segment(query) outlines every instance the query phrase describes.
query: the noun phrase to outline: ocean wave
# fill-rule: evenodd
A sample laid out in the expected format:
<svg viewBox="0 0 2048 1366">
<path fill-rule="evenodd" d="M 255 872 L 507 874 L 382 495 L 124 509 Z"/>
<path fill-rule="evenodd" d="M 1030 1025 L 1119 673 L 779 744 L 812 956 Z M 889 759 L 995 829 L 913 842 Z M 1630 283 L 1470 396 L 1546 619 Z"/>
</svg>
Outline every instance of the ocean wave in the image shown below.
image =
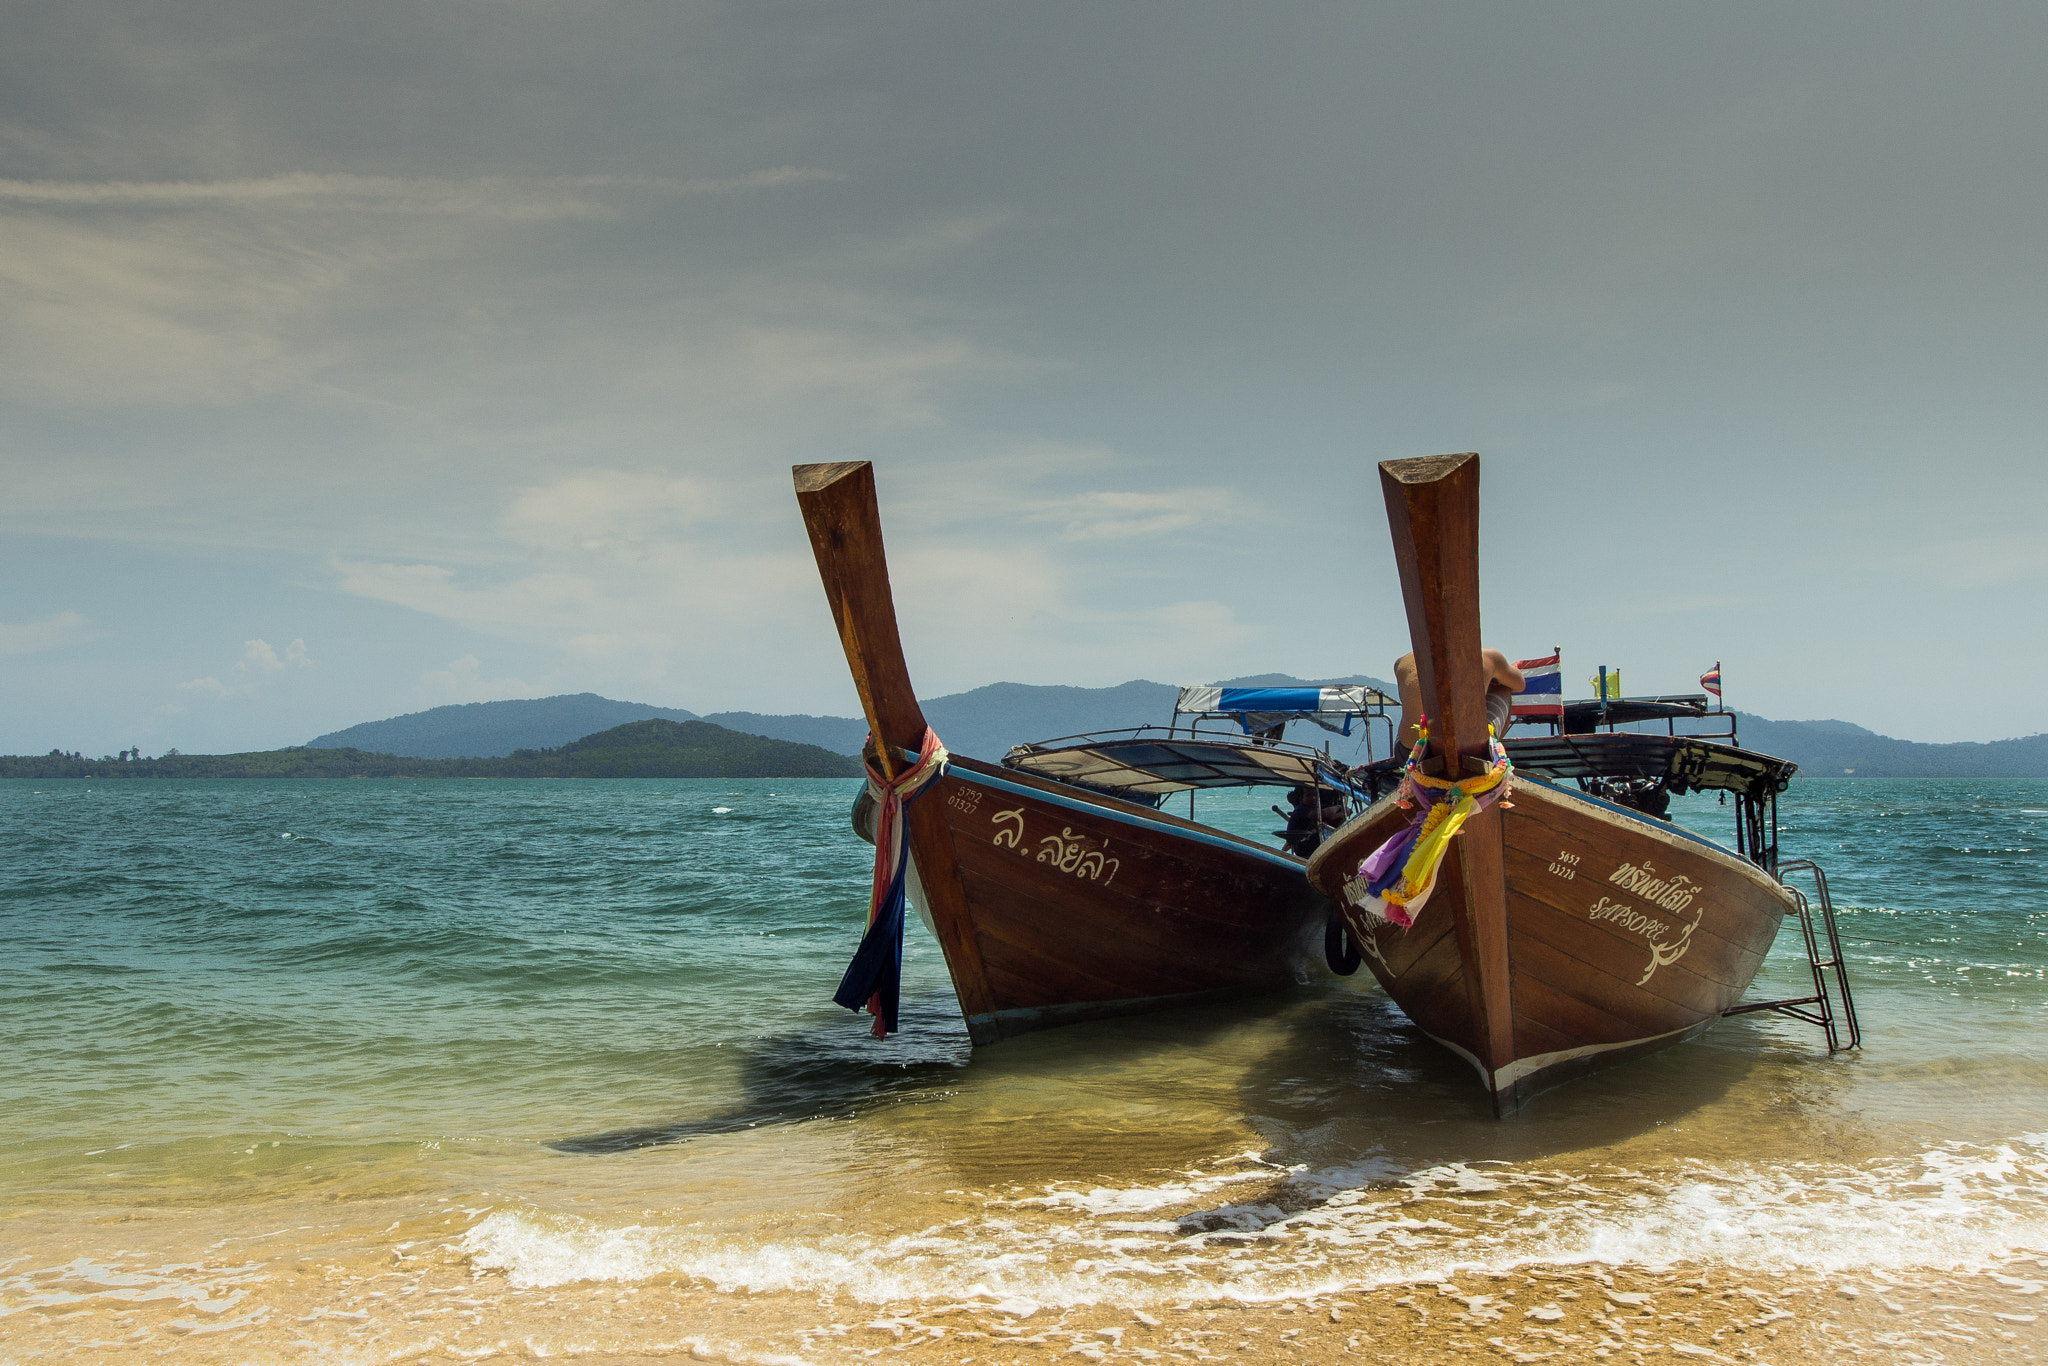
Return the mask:
<svg viewBox="0 0 2048 1366">
<path fill-rule="evenodd" d="M 967 1216 L 908 1234 L 769 1239 L 661 1224 L 610 1225 L 562 1214 L 499 1210 L 468 1229 L 453 1246 L 477 1270 L 502 1272 L 515 1288 L 685 1275 L 724 1291 L 837 1293 L 871 1303 L 996 1295 L 1034 1304 L 1152 1306 L 1194 1299 L 1272 1300 L 1548 1264 L 1665 1267 L 1705 1261 L 1772 1274 L 1989 1269 L 2048 1248 L 2048 1134 L 2026 1134 L 1993 1144 L 1949 1143 L 1900 1160 L 1734 1166 L 1681 1162 L 1657 1174 L 1618 1166 L 1581 1172 L 1531 1166 L 1453 1163 L 1400 1173 L 1376 1155 L 1320 1171 L 1273 1169 L 1253 1158 L 1126 1189 L 1049 1187 L 1038 1195 L 989 1202 Z M 1209 1203 L 1250 1184 L 1244 1198 Z"/>
</svg>

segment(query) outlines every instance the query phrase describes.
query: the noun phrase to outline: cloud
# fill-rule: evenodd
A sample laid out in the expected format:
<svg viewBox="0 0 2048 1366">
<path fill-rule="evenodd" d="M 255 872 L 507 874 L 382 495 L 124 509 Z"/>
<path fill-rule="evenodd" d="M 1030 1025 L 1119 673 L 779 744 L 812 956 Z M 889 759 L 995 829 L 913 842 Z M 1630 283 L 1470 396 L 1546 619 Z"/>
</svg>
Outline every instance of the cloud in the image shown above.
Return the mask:
<svg viewBox="0 0 2048 1366">
<path fill-rule="evenodd" d="M 496 579 L 484 571 L 459 575 L 451 566 L 428 563 L 338 562 L 336 587 L 342 592 L 400 606 L 461 624 L 467 628 L 512 639 L 541 640 L 557 637 L 578 625 L 609 614 L 606 594 L 589 575 L 550 570 Z"/>
<path fill-rule="evenodd" d="M 73 611 L 64 611 L 38 621 L 17 624 L 0 622 L 0 657 L 28 655 L 80 643 L 94 638 L 97 633 L 90 628 L 86 618 Z"/>
<path fill-rule="evenodd" d="M 599 468 L 561 476 L 514 491 L 494 531 L 470 562 L 336 559 L 330 568 L 339 591 L 408 608 L 502 638 L 544 643 L 578 656 L 660 654 L 712 627 L 741 632 L 785 611 L 793 594 L 809 587 L 811 564 L 783 489 L 774 490 L 782 547 L 763 549 L 756 536 L 763 507 L 743 499 L 737 485 L 700 476 Z"/>
<path fill-rule="evenodd" d="M 179 685 L 181 689 L 221 699 L 249 696 L 269 677 L 290 668 L 307 668 L 311 663 L 303 639 L 293 639 L 282 658 L 273 646 L 261 638 L 245 641 L 242 657 L 234 664 L 228 683 L 213 675 L 191 680 Z"/>
<path fill-rule="evenodd" d="M 313 404 L 449 405 L 493 373 L 531 388 L 531 374 L 550 372 L 530 351 L 581 344 L 561 323 L 599 298 L 625 314 L 645 313 L 649 300 L 614 298 L 608 270 L 579 255 L 581 225 L 655 218 L 662 202 L 684 197 L 731 199 L 780 187 L 845 178 L 815 167 L 778 166 L 732 176 L 694 179 L 617 176 L 432 178 L 316 173 L 211 181 L 0 180 L 0 380 L 22 398 L 53 405 L 228 404 L 283 392 Z M 697 368 L 657 354 L 682 344 L 787 378 L 777 389 L 874 385 L 899 404 L 905 374 L 958 363 L 943 337 L 867 346 L 869 327 L 837 325 L 763 301 L 748 324 L 730 320 L 740 299 L 688 310 L 699 322 L 681 339 L 667 307 L 629 323 L 602 307 L 599 327 L 658 328 L 659 344 L 650 351 L 644 336 L 619 343 L 620 354 L 580 358 L 578 374 L 663 367 L 669 379 Z M 409 365 L 384 340 L 422 327 L 424 346 Z M 690 273 L 667 252 L 663 295 L 688 294 Z M 572 308 L 556 297 L 565 268 L 586 280 Z M 411 393 L 423 365 L 435 371 L 423 394 Z M 789 291 L 768 272 L 754 292 Z"/>
<path fill-rule="evenodd" d="M 1265 518 L 1264 506 L 1244 492 L 1219 485 L 1150 488 L 1134 491 L 1101 487 L 1109 482 L 1141 482 L 1155 474 L 1150 462 L 1109 446 L 1018 436 L 988 436 L 962 432 L 940 458 L 917 461 L 885 460 L 878 467 L 878 490 L 888 519 L 928 528 L 983 524 L 1014 529 L 1019 523 L 1053 526 L 1064 541 L 1092 541 L 1156 535 L 1198 527 Z M 1034 530 L 1023 534 L 1035 540 L 1042 534 Z"/>
<path fill-rule="evenodd" d="M 1676 592 L 1653 586 L 1650 591 L 1638 594 L 1618 586 L 1606 596 L 1602 615 L 1620 620 L 1670 616 L 1699 618 L 1708 614 L 1732 611 L 1743 607 L 1749 600 L 1743 593 L 1731 591 Z"/>
<path fill-rule="evenodd" d="M 1928 545 L 1914 556 L 1936 580 L 1949 587 L 1967 590 L 1985 589 L 2035 580 L 2048 573 L 2048 547 L 2032 529 L 2022 532 L 1959 538 Z"/>
<path fill-rule="evenodd" d="M 292 666 L 303 668 L 309 665 L 304 639 L 294 639 L 287 648 L 285 656 L 281 659 L 269 642 L 258 639 L 246 641 L 243 658 L 237 666 L 265 675 L 277 672 Z"/>
<path fill-rule="evenodd" d="M 48 404 L 166 402 L 216 404 L 302 382 L 317 368 L 315 355 L 290 344 L 291 325 L 343 286 L 355 269 L 346 252 L 260 233 L 227 242 L 203 224 L 177 224 L 141 231 L 131 224 L 85 224 L 34 214 L 0 214 L 0 359 L 7 366 L 6 388 Z"/>
<path fill-rule="evenodd" d="M 520 545 L 555 550 L 613 551 L 673 538 L 677 531 L 715 516 L 722 508 L 722 491 L 699 478 L 595 469 L 519 491 L 502 520 L 505 536 Z"/>
<path fill-rule="evenodd" d="M 512 677 L 489 679 L 482 678 L 480 661 L 472 654 L 466 654 L 448 663 L 443 669 L 424 671 L 419 678 L 423 691 L 437 703 L 492 701 L 541 696 L 541 689 Z"/>
<path fill-rule="evenodd" d="M 1051 683 L 1115 683 L 1135 677 L 1202 679 L 1231 669 L 1238 652 L 1255 636 L 1229 605 L 1209 600 L 1118 601 L 1106 606 L 1089 600 L 1086 571 L 1031 546 L 910 545 L 891 557 L 894 592 L 906 654 L 920 692 L 951 691 L 998 679 Z"/>
<path fill-rule="evenodd" d="M 817 168 L 782 166 L 725 177 L 686 179 L 614 176 L 436 178 L 300 172 L 258 178 L 156 181 L 75 181 L 0 179 L 0 204 L 53 209 L 223 207 L 319 211 L 349 210 L 532 220 L 617 217 L 617 199 L 629 193 L 728 195 L 792 185 L 846 180 L 845 175 Z"/>
<path fill-rule="evenodd" d="M 1245 515 L 1244 496 L 1220 486 L 1146 492 L 1093 491 L 1034 504 L 1026 515 L 1032 521 L 1059 523 L 1064 540 L 1113 540 L 1158 535 L 1227 522 Z"/>
<path fill-rule="evenodd" d="M 761 320 L 743 325 L 737 333 L 736 374 L 746 397 L 763 407 L 822 397 L 848 401 L 886 426 L 929 426 L 940 420 L 932 383 L 941 377 L 974 374 L 996 375 L 1010 368 L 1010 363 L 959 335 L 912 329 L 879 306 L 863 316 L 791 323 Z"/>
<path fill-rule="evenodd" d="M 845 174 L 818 168 L 782 166 L 730 177 L 693 179 L 665 182 L 646 182 L 672 186 L 677 192 L 696 194 L 730 194 L 797 184 L 844 181 L 848 178 Z"/>
<path fill-rule="evenodd" d="M 1965 519 L 1952 513 L 1934 526 L 1925 525 L 1935 518 L 1924 506 L 1878 518 L 1866 514 L 1842 519 L 1856 534 L 1855 544 L 1811 557 L 1810 576 L 1828 575 L 1829 592 L 1838 592 L 1837 581 L 1879 585 L 1888 597 L 1929 593 L 1983 595 L 2025 591 L 2026 586 L 2048 576 L 2048 544 L 2031 526 L 1995 524 L 1976 531 L 1958 531 L 1955 524 Z M 1978 521 L 2009 517 L 2007 510 L 2033 506 L 2016 497 L 1989 509 L 1970 509 Z"/>
<path fill-rule="evenodd" d="M 646 527 L 605 521 L 586 503 L 563 521 L 539 528 L 554 539 L 502 564 L 463 565 L 339 560 L 332 566 L 337 590 L 434 616 L 491 637 L 546 647 L 583 678 L 643 681 L 663 679 L 675 669 L 726 674 L 737 656 L 758 667 L 764 638 L 774 638 L 817 592 L 809 555 L 794 545 L 785 551 L 658 535 Z M 764 655 L 774 659 L 779 649 L 769 644 Z M 539 536 L 529 521 L 521 532 Z"/>
<path fill-rule="evenodd" d="M 778 487 L 774 531 L 738 488 L 692 476 L 595 471 L 528 487 L 515 494 L 501 523 L 502 558 L 475 562 L 347 560 L 332 565 L 336 589 L 443 619 L 480 634 L 545 648 L 557 657 L 552 669 L 586 687 L 660 683 L 684 705 L 715 710 L 719 696 L 758 709 L 772 696 L 815 697 L 819 677 L 844 677 L 813 563 Z M 892 581 L 907 650 L 921 690 L 949 691 L 1003 677 L 1030 681 L 1121 680 L 1138 675 L 1201 678 L 1234 671 L 1234 654 L 1256 635 L 1225 602 L 1174 597 L 1185 590 L 1171 581 L 1142 581 L 1105 595 L 1094 564 L 1058 555 L 1051 538 L 1007 525 L 1001 511 L 1019 504 L 982 492 L 969 512 L 934 501 L 930 520 L 890 511 Z M 1213 490 L 1180 493 L 1086 496 L 1043 500 L 1034 514 L 1104 540 L 1218 522 L 1235 513 Z M 422 679 L 443 700 L 538 694 L 523 678 L 484 681 L 470 666 L 448 666 Z"/>
</svg>

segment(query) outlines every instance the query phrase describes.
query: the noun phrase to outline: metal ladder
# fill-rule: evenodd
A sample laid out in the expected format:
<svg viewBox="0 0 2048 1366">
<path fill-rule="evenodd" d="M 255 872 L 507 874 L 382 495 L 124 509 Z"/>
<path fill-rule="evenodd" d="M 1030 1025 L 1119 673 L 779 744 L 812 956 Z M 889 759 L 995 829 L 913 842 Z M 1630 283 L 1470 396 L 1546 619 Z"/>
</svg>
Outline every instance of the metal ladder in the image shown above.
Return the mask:
<svg viewBox="0 0 2048 1366">
<path fill-rule="evenodd" d="M 1829 1054 L 1860 1046 L 1861 1037 L 1825 875 L 1820 867 L 1811 860 L 1802 859 L 1779 865 L 1776 874 L 1793 897 L 1802 929 L 1815 990 L 1812 996 L 1742 1003 L 1723 1010 L 1724 1017 L 1770 1010 L 1819 1026 L 1825 1033 Z M 1788 885 L 1788 875 L 1810 872 L 1827 944 L 1827 955 L 1824 959 L 1814 925 L 1813 906 L 1801 891 Z M 1839 994 L 1839 1009 L 1833 998 Z"/>
</svg>

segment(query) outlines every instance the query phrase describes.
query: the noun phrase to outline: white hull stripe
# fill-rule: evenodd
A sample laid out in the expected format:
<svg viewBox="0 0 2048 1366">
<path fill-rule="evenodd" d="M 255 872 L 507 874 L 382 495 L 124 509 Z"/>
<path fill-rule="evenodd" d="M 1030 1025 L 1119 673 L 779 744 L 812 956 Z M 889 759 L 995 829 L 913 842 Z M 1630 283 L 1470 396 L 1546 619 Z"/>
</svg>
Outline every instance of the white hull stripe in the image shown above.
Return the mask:
<svg viewBox="0 0 2048 1366">
<path fill-rule="evenodd" d="M 1708 1021 L 1699 1021 L 1668 1032 L 1612 1043 L 1589 1045 L 1516 1059 L 1490 1076 L 1486 1067 L 1476 1056 L 1458 1044 L 1425 1031 L 1431 1039 L 1465 1059 L 1496 1092 L 1509 1088 L 1525 1078 L 1561 1064 L 1611 1051 L 1636 1047 L 1674 1038 L 1699 1028 Z"/>
</svg>

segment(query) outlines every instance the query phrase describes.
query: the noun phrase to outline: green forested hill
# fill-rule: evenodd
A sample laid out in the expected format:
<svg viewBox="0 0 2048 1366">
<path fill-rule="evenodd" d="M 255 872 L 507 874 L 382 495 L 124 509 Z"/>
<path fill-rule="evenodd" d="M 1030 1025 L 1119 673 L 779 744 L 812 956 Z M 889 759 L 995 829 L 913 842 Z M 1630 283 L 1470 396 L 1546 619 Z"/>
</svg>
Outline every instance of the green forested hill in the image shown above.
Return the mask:
<svg viewBox="0 0 2048 1366">
<path fill-rule="evenodd" d="M 552 751 L 518 751 L 502 759 L 473 762 L 520 767 L 494 776 L 608 777 L 825 777 L 860 776 L 862 769 L 859 760 L 817 747 L 738 732 L 703 721 L 647 720 L 633 722 L 575 740 Z"/>
<path fill-rule="evenodd" d="M 0 757 L 0 778 L 620 778 L 737 778 L 852 777 L 861 774 L 859 761 L 818 747 L 736 732 L 707 722 L 652 719 L 627 723 L 551 749 L 518 751 L 504 757 L 472 759 L 422 759 L 343 748 L 300 748 L 227 755 L 168 755 L 157 759 L 97 760 L 62 754 Z"/>
<path fill-rule="evenodd" d="M 446 705 L 421 712 L 358 724 L 307 741 L 310 748 L 355 749 L 369 752 L 424 758 L 500 757 L 521 749 L 546 750 L 631 722 L 656 718 L 679 722 L 704 719 L 692 712 L 614 700 L 588 693 L 543 698 Z M 808 737 L 778 736 L 799 741 Z"/>
</svg>

